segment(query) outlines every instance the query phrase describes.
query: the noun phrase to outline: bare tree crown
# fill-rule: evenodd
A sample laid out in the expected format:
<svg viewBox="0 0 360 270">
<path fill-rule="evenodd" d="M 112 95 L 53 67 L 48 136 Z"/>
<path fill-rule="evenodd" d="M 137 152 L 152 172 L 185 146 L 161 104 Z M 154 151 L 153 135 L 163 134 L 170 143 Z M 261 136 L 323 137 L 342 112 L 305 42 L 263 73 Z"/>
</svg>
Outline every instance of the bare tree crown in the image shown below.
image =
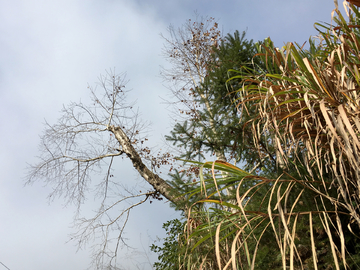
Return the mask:
<svg viewBox="0 0 360 270">
<path fill-rule="evenodd" d="M 78 241 L 80 247 L 92 239 L 102 237 L 101 245 L 94 247 L 94 264 L 100 267 L 104 262 L 104 258 L 110 258 L 110 264 L 114 264 L 118 247 L 122 239 L 122 234 L 129 217 L 130 210 L 150 199 L 162 200 L 161 195 L 172 202 L 175 203 L 181 199 L 173 195 L 171 186 L 144 163 L 143 159 L 149 160 L 153 166 L 168 164 L 170 158 L 167 154 L 152 156 L 150 149 L 144 145 L 145 138 L 141 132 L 145 124 L 138 120 L 138 113 L 133 109 L 134 104 L 129 104 L 126 98 L 127 91 L 125 89 L 126 79 L 124 74 L 118 75 L 109 74 L 101 77 L 99 86 L 102 93 L 99 97 L 97 88 L 90 88 L 91 99 L 88 105 L 81 102 L 73 103 L 63 108 L 62 116 L 56 124 L 52 125 L 46 122 L 46 130 L 41 138 L 39 162 L 29 168 L 28 183 L 41 179 L 53 186 L 53 191 L 48 197 L 63 196 L 69 202 L 77 205 L 78 212 L 75 224 L 78 230 L 72 237 Z M 154 189 L 144 193 L 122 188 L 119 193 L 118 184 L 113 177 L 113 167 L 114 158 L 120 156 L 130 159 L 134 167 L 143 179 L 145 179 Z M 80 206 L 90 194 L 94 194 L 101 198 L 101 204 L 95 216 L 88 218 L 79 217 Z M 133 202 L 129 207 L 121 208 L 120 214 L 111 215 L 111 211 L 119 207 L 126 200 Z M 115 231 L 115 243 L 110 246 L 111 234 Z M 139 201 L 135 200 L 140 197 L 144 197 Z"/>
</svg>

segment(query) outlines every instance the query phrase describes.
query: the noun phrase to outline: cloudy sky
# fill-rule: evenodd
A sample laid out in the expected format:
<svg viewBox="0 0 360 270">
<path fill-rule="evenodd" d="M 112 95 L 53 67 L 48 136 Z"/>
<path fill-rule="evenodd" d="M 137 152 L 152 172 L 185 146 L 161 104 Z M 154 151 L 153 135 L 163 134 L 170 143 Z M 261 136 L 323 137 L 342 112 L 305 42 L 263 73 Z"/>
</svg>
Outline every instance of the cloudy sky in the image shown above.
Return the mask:
<svg viewBox="0 0 360 270">
<path fill-rule="evenodd" d="M 254 0 L 250 1 L 236 0 L 85 0 L 0 0 L 0 139 L 0 262 L 12 270 L 42 270 L 87 269 L 91 260 L 88 248 L 78 251 L 73 242 L 68 242 L 75 208 L 64 204 L 63 199 L 58 199 L 49 204 L 47 198 L 52 186 L 45 186 L 41 181 L 29 186 L 24 186 L 27 163 L 34 163 L 38 154 L 39 137 L 44 129 L 44 119 L 53 124 L 59 116 L 62 106 L 72 101 L 86 100 L 89 93 L 87 86 L 98 82 L 98 76 L 113 68 L 118 72 L 127 72 L 128 88 L 132 89 L 132 97 L 136 98 L 142 118 L 152 122 L 150 141 L 156 144 L 170 130 L 169 112 L 161 98 L 168 98 L 168 91 L 159 75 L 160 66 L 166 64 L 161 54 L 163 43 L 160 33 L 166 35 L 168 25 L 181 26 L 188 18 L 194 18 L 195 10 L 199 15 L 215 17 L 224 33 L 247 30 L 247 39 L 261 40 L 270 36 L 279 48 L 287 41 L 302 43 L 316 33 L 312 24 L 321 21 L 330 22 L 334 5 L 332 0 Z M 155 202 L 140 207 L 133 211 L 126 235 L 132 248 L 124 248 L 119 251 L 119 265 L 124 269 L 152 269 L 151 264 L 156 258 L 147 248 L 158 238 L 164 236 L 161 226 L 165 221 L 176 218 L 177 214 L 165 202 Z M 120 174 L 115 176 L 127 180 L 129 185 L 146 186 L 129 164 L 119 163 Z M 83 207 L 89 213 L 95 206 L 91 201 Z M 7 269 L 0 264 L 0 269 Z"/>
</svg>

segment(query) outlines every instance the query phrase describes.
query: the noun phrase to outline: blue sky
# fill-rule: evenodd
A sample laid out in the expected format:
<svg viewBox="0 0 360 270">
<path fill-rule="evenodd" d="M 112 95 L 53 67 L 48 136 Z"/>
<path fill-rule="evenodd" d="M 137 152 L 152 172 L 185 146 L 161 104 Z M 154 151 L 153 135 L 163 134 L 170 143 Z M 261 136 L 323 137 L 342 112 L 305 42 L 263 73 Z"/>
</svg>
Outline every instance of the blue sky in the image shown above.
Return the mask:
<svg viewBox="0 0 360 270">
<path fill-rule="evenodd" d="M 272 0 L 237 1 L 193 0 L 172 1 L 160 0 L 148 1 L 142 0 L 54 0 L 50 1 L 34 0 L 0 0 L 0 124 L 1 128 L 0 155 L 0 261 L 12 270 L 36 269 L 40 270 L 87 269 L 91 260 L 88 248 L 77 252 L 75 243 L 68 241 L 75 209 L 72 205 L 65 206 L 61 197 L 48 204 L 47 196 L 52 188 L 39 181 L 31 186 L 24 186 L 27 163 L 34 163 L 38 154 L 39 137 L 44 129 L 44 119 L 53 124 L 59 116 L 62 106 L 74 101 L 86 101 L 89 93 L 87 86 L 96 83 L 100 74 L 104 74 L 107 70 L 114 69 L 118 72 L 127 72 L 128 88 L 132 89 L 131 98 L 137 100 L 141 116 L 145 121 L 151 121 L 150 144 L 161 147 L 161 137 L 169 132 L 171 125 L 168 108 L 161 99 L 170 95 L 159 74 L 160 66 L 167 65 L 160 52 L 164 42 L 159 34 L 167 35 L 167 27 L 171 24 L 176 27 L 180 26 L 196 12 L 201 15 L 215 17 L 224 33 L 247 30 L 247 39 L 261 40 L 270 36 L 279 48 L 287 41 L 302 43 L 316 33 L 312 24 L 321 21 L 330 22 L 334 4 L 332 0 Z M 164 234 L 161 227 L 164 222 L 179 216 L 165 203 L 156 201 L 151 204 L 143 205 L 133 211 L 126 235 L 132 248 L 124 248 L 119 251 L 119 265 L 126 269 L 152 269 L 150 264 L 156 259 L 147 247 Z M 128 162 L 119 162 L 119 172 L 116 176 L 130 186 L 150 189 L 144 181 L 139 178 Z M 96 208 L 96 202 L 90 198 L 84 206 L 84 213 L 89 213 Z"/>
</svg>

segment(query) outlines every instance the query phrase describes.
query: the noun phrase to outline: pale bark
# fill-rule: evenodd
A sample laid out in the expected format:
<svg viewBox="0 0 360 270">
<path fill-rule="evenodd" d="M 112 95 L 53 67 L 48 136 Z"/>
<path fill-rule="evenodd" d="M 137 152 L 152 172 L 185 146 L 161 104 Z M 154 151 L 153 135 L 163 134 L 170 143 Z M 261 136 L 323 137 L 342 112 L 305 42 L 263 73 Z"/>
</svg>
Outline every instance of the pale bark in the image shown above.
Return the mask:
<svg viewBox="0 0 360 270">
<path fill-rule="evenodd" d="M 109 125 L 108 130 L 113 133 L 115 137 L 122 147 L 121 151 L 125 153 L 131 161 L 134 167 L 139 173 L 149 184 L 153 186 L 156 191 L 157 191 L 167 199 L 172 202 L 176 204 L 178 202 L 182 201 L 183 199 L 177 196 L 172 193 L 173 189 L 167 182 L 156 174 L 151 171 L 143 162 L 140 156 L 136 150 L 132 145 L 128 137 L 120 127 L 110 126 Z"/>
</svg>

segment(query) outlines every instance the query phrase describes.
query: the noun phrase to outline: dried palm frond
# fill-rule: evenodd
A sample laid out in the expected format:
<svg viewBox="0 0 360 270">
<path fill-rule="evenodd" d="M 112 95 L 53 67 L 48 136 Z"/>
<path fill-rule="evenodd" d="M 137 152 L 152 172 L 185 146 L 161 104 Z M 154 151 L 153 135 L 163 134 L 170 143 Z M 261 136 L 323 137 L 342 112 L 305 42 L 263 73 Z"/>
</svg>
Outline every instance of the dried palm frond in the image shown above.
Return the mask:
<svg viewBox="0 0 360 270">
<path fill-rule="evenodd" d="M 255 130 L 253 136 L 265 133 L 271 133 L 279 154 L 278 160 L 284 170 L 289 164 L 289 156 L 296 160 L 298 155 L 303 155 L 307 166 L 307 171 L 311 177 L 316 173 L 320 173 L 321 178 L 327 172 L 332 172 L 333 180 L 331 184 L 339 190 L 339 197 L 336 202 L 350 212 L 353 218 L 360 226 L 360 217 L 358 207 L 360 203 L 360 168 L 359 164 L 360 144 L 359 138 L 360 134 L 360 102 L 359 98 L 360 92 L 360 36 L 356 27 L 348 27 L 357 21 L 355 17 L 348 25 L 340 14 L 336 21 L 339 25 L 322 33 L 326 45 L 320 54 L 309 57 L 306 52 L 293 44 L 289 43 L 281 49 L 275 48 L 270 40 L 263 45 L 259 47 L 259 55 L 267 65 L 269 73 L 255 78 L 245 78 L 244 82 L 252 82 L 241 89 L 238 106 L 246 107 L 248 103 L 256 101 L 258 116 L 253 118 Z M 354 15 L 360 15 L 355 8 Z M 323 189 L 328 188 L 324 182 Z"/>
</svg>

